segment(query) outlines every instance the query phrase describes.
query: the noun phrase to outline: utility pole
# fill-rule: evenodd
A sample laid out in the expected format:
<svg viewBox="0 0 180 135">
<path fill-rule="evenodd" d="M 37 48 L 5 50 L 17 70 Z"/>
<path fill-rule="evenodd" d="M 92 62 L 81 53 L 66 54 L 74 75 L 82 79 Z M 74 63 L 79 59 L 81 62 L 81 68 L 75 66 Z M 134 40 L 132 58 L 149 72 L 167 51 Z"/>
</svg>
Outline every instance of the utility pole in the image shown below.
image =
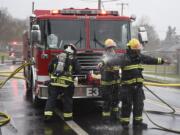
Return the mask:
<svg viewBox="0 0 180 135">
<path fill-rule="evenodd" d="M 128 5 L 128 3 L 119 3 L 116 5 L 121 5 L 121 16 L 123 16 L 123 12 L 125 4 L 126 5 Z"/>
<path fill-rule="evenodd" d="M 101 0 L 98 0 L 98 9 L 101 10 Z"/>
<path fill-rule="evenodd" d="M 32 13 L 34 13 L 34 0 L 32 3 Z"/>
</svg>

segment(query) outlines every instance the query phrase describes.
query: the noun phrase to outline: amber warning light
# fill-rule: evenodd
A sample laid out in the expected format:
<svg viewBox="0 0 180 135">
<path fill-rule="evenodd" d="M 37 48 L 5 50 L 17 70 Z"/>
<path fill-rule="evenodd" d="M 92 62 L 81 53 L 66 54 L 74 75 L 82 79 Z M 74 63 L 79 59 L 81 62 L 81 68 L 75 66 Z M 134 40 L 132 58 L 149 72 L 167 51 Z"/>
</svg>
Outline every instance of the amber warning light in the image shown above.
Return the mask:
<svg viewBox="0 0 180 135">
<path fill-rule="evenodd" d="M 101 13 L 101 15 L 106 15 L 107 14 L 105 10 L 102 10 Z"/>
<path fill-rule="evenodd" d="M 59 14 L 60 12 L 60 10 L 53 9 L 55 10 L 51 10 L 51 14 Z"/>
</svg>

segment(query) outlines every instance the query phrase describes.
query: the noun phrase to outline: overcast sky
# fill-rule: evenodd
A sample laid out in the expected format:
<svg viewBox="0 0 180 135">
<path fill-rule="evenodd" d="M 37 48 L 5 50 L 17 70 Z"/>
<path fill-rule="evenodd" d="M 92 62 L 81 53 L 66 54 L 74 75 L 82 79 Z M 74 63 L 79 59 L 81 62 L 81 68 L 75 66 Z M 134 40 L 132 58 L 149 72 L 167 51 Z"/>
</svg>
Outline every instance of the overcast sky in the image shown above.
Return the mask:
<svg viewBox="0 0 180 135">
<path fill-rule="evenodd" d="M 143 16 L 148 16 L 149 18 L 150 24 L 154 26 L 160 37 L 162 40 L 164 37 L 168 26 L 176 27 L 176 31 L 180 36 L 180 13 L 179 15 L 180 9 L 180 0 L 119 0 L 119 2 L 107 2 L 103 4 L 106 10 L 107 9 L 116 9 L 120 11 L 121 7 L 119 3 L 129 3 L 127 4 L 129 5 L 124 7 L 124 13 L 130 15 L 130 14 L 134 14 L 137 16 L 137 20 Z M 96 8 L 97 6 L 97 2 L 95 2 L 99 0 L 34 0 L 35 3 L 35 9 L 60 9 L 64 8 L 73 7 L 84 8 L 82 7 Z M 32 6 L 32 2 L 33 0 L 0 0 L 0 7 L 7 7 L 8 10 L 12 16 L 18 18 L 23 19 L 30 15 L 31 14 Z"/>
</svg>

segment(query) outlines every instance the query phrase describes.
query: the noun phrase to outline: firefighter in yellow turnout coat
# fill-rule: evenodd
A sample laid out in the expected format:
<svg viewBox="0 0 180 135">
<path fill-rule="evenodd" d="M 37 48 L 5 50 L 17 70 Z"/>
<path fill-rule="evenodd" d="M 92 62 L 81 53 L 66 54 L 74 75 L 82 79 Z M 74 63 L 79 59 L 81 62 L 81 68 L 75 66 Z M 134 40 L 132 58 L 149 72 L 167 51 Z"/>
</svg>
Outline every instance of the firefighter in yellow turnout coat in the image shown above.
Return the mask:
<svg viewBox="0 0 180 135">
<path fill-rule="evenodd" d="M 102 116 L 105 123 L 109 123 L 111 118 L 114 120 L 116 120 L 118 116 L 117 117 L 119 109 L 118 105 L 119 101 L 118 96 L 118 89 L 120 81 L 119 71 L 119 67 L 117 66 L 105 66 L 100 69 L 101 76 L 101 80 L 102 96 L 104 102 L 103 107 Z M 116 47 L 116 43 L 111 39 L 106 39 L 104 44 L 105 46 L 105 54 L 104 52 L 103 58 L 105 59 L 108 57 L 113 57 L 116 55 L 115 52 L 114 48 Z"/>
<path fill-rule="evenodd" d="M 127 45 L 127 53 L 123 55 L 119 56 L 115 58 L 105 60 L 104 63 L 106 65 L 111 65 L 109 66 L 117 65 L 121 66 L 122 73 L 121 82 L 122 87 L 121 90 L 120 94 L 122 103 L 122 107 L 120 121 L 122 125 L 124 128 L 128 128 L 129 122 L 130 122 L 130 118 L 131 110 L 133 113 L 133 128 L 136 128 L 147 129 L 147 124 L 142 122 L 143 120 L 142 114 L 144 105 L 144 101 L 145 97 L 143 89 L 143 83 L 144 79 L 142 73 L 143 69 L 142 64 L 161 64 L 165 63 L 169 64 L 169 62 L 168 61 L 161 58 L 154 58 L 140 53 L 142 46 L 139 41 L 140 40 L 135 39 L 131 39 Z"/>
<path fill-rule="evenodd" d="M 76 58 L 75 57 L 76 52 L 76 48 L 73 44 L 69 44 L 64 46 L 65 51 L 53 59 L 49 65 L 48 70 L 50 77 L 50 83 L 48 88 L 48 92 L 49 96 L 47 101 L 46 104 L 45 110 L 44 112 L 45 120 L 49 120 L 52 119 L 53 114 L 53 110 L 55 106 L 57 97 L 59 94 L 63 95 L 62 101 L 63 103 L 63 112 L 64 120 L 72 120 L 73 116 L 73 111 L 72 113 L 73 105 L 73 99 L 72 99 L 74 92 L 74 86 L 73 79 L 72 75 L 75 73 L 79 73 L 80 71 L 80 66 Z"/>
</svg>

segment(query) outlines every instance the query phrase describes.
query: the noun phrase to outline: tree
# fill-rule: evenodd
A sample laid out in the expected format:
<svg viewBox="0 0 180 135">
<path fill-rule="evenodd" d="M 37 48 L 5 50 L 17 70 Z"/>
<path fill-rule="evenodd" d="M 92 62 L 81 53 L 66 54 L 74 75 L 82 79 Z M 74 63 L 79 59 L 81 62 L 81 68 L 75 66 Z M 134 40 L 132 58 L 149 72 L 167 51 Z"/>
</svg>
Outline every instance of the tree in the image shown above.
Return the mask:
<svg viewBox="0 0 180 135">
<path fill-rule="evenodd" d="M 166 36 L 163 42 L 163 44 L 168 45 L 175 45 L 180 42 L 179 36 L 176 34 L 176 27 L 174 27 L 168 26 L 167 33 L 166 31 Z"/>
<path fill-rule="evenodd" d="M 0 35 L 1 35 L 0 38 L 0 44 L 6 44 L 11 41 L 13 40 L 17 40 L 21 41 L 22 39 L 22 35 L 23 31 L 27 29 L 26 20 L 22 20 L 14 18 L 9 14 L 6 8 L 0 8 Z"/>
</svg>

